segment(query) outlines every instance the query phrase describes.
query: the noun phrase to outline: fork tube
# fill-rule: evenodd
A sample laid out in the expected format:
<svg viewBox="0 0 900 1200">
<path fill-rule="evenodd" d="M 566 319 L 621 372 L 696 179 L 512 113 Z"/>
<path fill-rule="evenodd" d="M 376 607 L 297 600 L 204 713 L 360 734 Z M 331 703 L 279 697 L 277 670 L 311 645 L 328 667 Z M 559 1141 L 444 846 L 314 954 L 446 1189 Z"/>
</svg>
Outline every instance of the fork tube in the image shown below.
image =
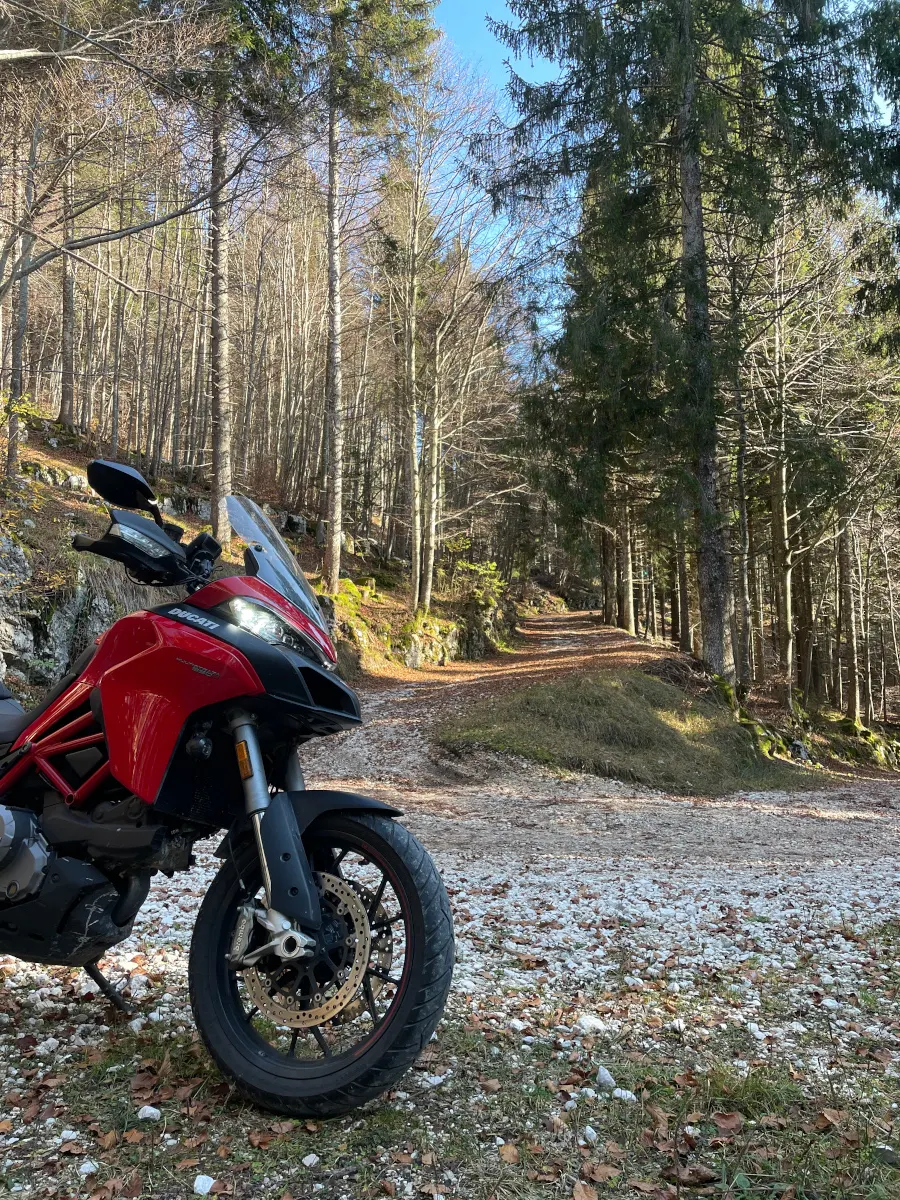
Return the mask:
<svg viewBox="0 0 900 1200">
<path fill-rule="evenodd" d="M 285 770 L 285 783 L 287 791 L 300 791 L 305 790 L 306 786 L 303 772 L 296 749 L 292 749 L 288 756 L 288 760 Z"/>
<path fill-rule="evenodd" d="M 267 907 L 271 907 L 271 878 L 262 840 L 260 823 L 263 812 L 270 806 L 269 793 L 264 764 L 254 720 L 248 713 L 238 713 L 232 718 L 231 729 L 234 739 L 245 799 L 246 810 L 253 826 L 262 873 Z"/>
</svg>

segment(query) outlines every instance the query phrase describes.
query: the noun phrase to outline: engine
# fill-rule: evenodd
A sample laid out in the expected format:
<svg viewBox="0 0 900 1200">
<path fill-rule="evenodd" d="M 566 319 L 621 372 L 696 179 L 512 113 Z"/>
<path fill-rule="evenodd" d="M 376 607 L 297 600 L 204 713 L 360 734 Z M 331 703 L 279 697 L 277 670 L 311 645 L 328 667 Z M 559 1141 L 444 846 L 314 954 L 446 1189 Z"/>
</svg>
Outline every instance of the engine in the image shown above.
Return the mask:
<svg viewBox="0 0 900 1200">
<path fill-rule="evenodd" d="M 22 900 L 37 893 L 44 883 L 51 857 L 51 853 L 38 825 L 35 815 L 27 810 L 10 808 L 0 804 L 0 902 Z"/>
<path fill-rule="evenodd" d="M 58 852 L 54 834 L 31 811 L 0 805 L 0 951 L 31 961 L 76 966 L 95 960 L 107 949 L 130 935 L 134 917 L 148 894 L 151 870 L 147 867 L 109 874 L 94 863 Z"/>
</svg>

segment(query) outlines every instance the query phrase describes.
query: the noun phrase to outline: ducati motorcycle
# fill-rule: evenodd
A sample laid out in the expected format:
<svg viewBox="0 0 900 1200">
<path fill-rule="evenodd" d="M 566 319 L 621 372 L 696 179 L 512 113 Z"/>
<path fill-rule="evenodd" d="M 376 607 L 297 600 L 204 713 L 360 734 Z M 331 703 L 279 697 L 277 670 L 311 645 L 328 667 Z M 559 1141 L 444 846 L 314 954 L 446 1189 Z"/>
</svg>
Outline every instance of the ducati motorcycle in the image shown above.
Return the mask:
<svg viewBox="0 0 900 1200">
<path fill-rule="evenodd" d="M 410 1068 L 438 1025 L 448 993 L 453 963 L 453 931 L 447 894 L 431 858 L 386 804 L 349 792 L 306 789 L 297 750 L 304 742 L 360 725 L 359 698 L 335 673 L 336 656 L 321 609 L 288 545 L 258 506 L 240 495 L 227 499 L 231 527 L 245 544 L 245 575 L 213 578 L 221 546 L 206 532 L 184 546 L 182 529 L 164 521 L 149 483 L 129 466 L 98 460 L 88 467 L 88 482 L 108 504 L 111 524 L 100 539 L 75 535 L 74 549 L 117 561 L 140 583 L 185 589 L 185 600 L 124 616 L 96 641 L 38 707 L 26 712 L 0 684 L 0 952 L 33 962 L 85 968 L 111 1001 L 125 1003 L 97 966 L 106 950 L 128 937 L 155 875 L 192 869 L 194 843 L 225 830 L 216 853 L 222 863 L 200 906 L 189 952 L 189 986 L 194 1019 L 213 1060 L 244 1096 L 263 1107 L 292 1116 L 336 1116 L 379 1096 Z"/>
</svg>

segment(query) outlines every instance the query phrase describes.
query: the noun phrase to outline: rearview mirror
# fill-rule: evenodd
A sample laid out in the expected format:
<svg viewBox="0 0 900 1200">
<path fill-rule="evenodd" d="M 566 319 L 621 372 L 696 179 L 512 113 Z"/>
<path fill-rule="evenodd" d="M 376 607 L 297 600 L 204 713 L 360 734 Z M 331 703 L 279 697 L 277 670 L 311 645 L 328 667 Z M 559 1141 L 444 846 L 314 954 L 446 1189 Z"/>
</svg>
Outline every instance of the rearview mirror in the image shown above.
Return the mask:
<svg viewBox="0 0 900 1200">
<path fill-rule="evenodd" d="M 162 526 L 163 522 L 153 490 L 143 476 L 137 470 L 130 466 L 105 460 L 93 460 L 87 466 L 87 478 L 90 485 L 100 496 L 113 506 L 134 509 L 141 509 L 150 512 L 157 524 Z"/>
</svg>

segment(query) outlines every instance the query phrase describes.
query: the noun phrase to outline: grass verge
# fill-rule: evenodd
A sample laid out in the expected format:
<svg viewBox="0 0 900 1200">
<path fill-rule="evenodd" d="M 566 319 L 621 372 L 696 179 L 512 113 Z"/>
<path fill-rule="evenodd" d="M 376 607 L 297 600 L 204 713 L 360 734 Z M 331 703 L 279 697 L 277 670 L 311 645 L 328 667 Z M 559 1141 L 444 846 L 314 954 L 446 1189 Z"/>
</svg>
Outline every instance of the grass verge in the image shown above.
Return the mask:
<svg viewBox="0 0 900 1200">
<path fill-rule="evenodd" d="M 692 696 L 670 682 L 632 669 L 569 678 L 523 688 L 473 706 L 440 727 L 439 740 L 450 749 L 473 745 L 526 757 L 551 767 L 587 771 L 677 793 L 720 795 L 735 791 L 808 787 L 815 777 L 809 770 L 763 756 L 724 702 Z"/>
<path fill-rule="evenodd" d="M 214 1194 L 268 1200 L 357 1200 L 380 1196 L 425 1196 L 464 1200 L 599 1200 L 600 1196 L 676 1200 L 681 1196 L 713 1195 L 725 1200 L 890 1200 L 900 1183 L 900 1155 L 892 1145 L 891 1081 L 861 1059 L 823 1080 L 804 1073 L 765 1047 L 736 1067 L 731 1039 L 719 1031 L 699 1046 L 671 1033 L 664 1052 L 647 1053 L 643 1041 L 665 1011 L 660 993 L 627 997 L 634 1035 L 619 1039 L 563 1036 L 558 1021 L 574 1019 L 565 1009 L 532 1013 L 528 1045 L 486 1015 L 453 1013 L 402 1088 L 360 1113 L 328 1122 L 280 1120 L 244 1104 L 222 1083 L 192 1035 L 152 1031 L 136 1037 L 114 1025 L 104 1045 L 85 1049 L 77 1070 L 27 1078 L 11 1098 L 15 1118 L 0 1123 L 3 1131 L 17 1130 L 0 1172 L 0 1190 L 43 1198 L 188 1200 L 200 1173 L 215 1179 Z M 598 1062 L 605 1063 L 631 1101 L 601 1095 L 592 1087 Z M 160 1107 L 157 1121 L 138 1120 L 135 1112 L 146 1102 Z M 610 998 L 581 998 L 608 1009 Z"/>
</svg>

